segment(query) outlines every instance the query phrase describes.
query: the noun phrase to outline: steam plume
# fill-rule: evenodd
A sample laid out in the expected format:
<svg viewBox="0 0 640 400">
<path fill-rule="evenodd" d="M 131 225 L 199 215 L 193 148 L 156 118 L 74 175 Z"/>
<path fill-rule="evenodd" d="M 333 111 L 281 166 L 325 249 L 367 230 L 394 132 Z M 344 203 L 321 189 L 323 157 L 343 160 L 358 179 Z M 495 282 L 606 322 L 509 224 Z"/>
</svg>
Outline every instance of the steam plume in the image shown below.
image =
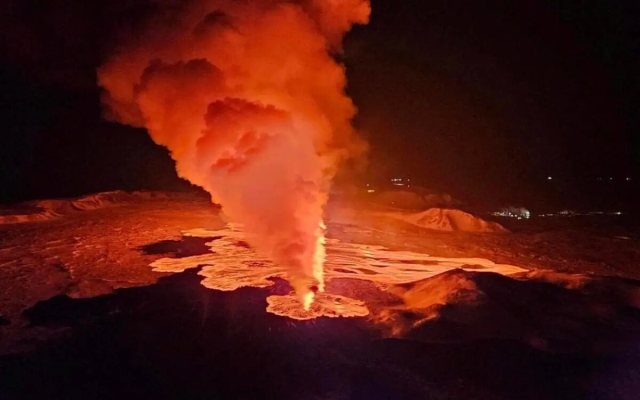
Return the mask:
<svg viewBox="0 0 640 400">
<path fill-rule="evenodd" d="M 362 143 L 355 137 L 351 122 L 356 110 L 344 91 L 346 83 L 344 68 L 330 54 L 341 51 L 342 36 L 356 23 L 367 23 L 370 11 L 369 0 L 204 0 L 168 6 L 158 14 L 143 32 L 120 46 L 98 72 L 99 83 L 105 90 L 106 117 L 125 124 L 147 128 L 154 141 L 170 150 L 180 176 L 205 189 L 231 219 L 243 224 L 250 243 L 276 263 L 287 267 L 289 280 L 300 297 L 308 304 L 313 297 L 310 287 L 323 285 L 322 262 L 324 257 L 322 216 L 330 181 L 341 161 L 362 149 Z"/>
</svg>

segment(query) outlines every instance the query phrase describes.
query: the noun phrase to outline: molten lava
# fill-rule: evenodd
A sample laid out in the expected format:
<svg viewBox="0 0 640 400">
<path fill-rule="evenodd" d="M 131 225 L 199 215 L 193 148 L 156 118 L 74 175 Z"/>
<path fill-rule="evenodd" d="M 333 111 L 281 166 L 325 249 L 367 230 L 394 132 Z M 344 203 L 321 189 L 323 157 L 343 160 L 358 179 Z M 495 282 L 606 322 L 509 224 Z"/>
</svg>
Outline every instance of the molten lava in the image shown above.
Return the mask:
<svg viewBox="0 0 640 400">
<path fill-rule="evenodd" d="M 312 274 L 318 284 L 313 286 L 315 290 L 310 288 L 308 292 L 304 294 L 303 307 L 305 311 L 308 311 L 314 299 L 316 291 L 323 292 L 325 287 L 324 276 L 324 264 L 326 256 L 326 251 L 325 246 L 326 240 L 324 234 L 326 227 L 323 221 L 321 221 L 316 231 L 316 243 L 314 251 Z"/>
<path fill-rule="evenodd" d="M 427 254 L 407 251 L 393 251 L 380 246 L 365 245 L 330 239 L 326 243 L 329 251 L 325 260 L 326 274 L 322 280 L 362 280 L 384 285 L 401 285 L 423 281 L 445 272 L 457 269 L 468 269 L 475 272 L 490 272 L 506 275 L 516 274 L 525 271 L 517 266 L 502 264 L 479 258 L 456 258 L 434 257 Z M 159 272 L 181 272 L 190 268 L 203 267 L 199 274 L 205 277 L 201 283 L 207 288 L 224 291 L 232 291 L 242 287 L 266 288 L 274 284 L 273 278 L 283 278 L 288 276 L 288 271 L 280 265 L 275 264 L 244 244 L 245 235 L 241 226 L 232 223 L 224 229 L 208 231 L 203 229 L 196 229 L 183 232 L 185 236 L 213 238 L 207 245 L 210 249 L 209 253 L 185 258 L 163 258 L 152 263 L 153 270 Z M 306 320 L 321 317 L 360 317 L 368 315 L 369 311 L 363 301 L 333 293 L 321 292 L 318 285 L 318 293 L 310 286 L 304 296 L 284 295 L 272 295 L 267 298 L 267 311 L 274 314 L 300 320 Z"/>
<path fill-rule="evenodd" d="M 243 224 L 248 242 L 267 258 L 286 269 L 286 275 L 305 308 L 309 308 L 315 295 L 313 288 L 324 290 L 323 262 L 325 257 L 323 211 L 332 177 L 341 161 L 362 151 L 364 146 L 356 136 L 351 121 L 357 110 L 345 92 L 346 80 L 344 68 L 331 55 L 341 50 L 342 37 L 354 24 L 368 22 L 370 8 L 368 0 L 256 0 L 248 1 L 220 0 L 192 0 L 168 5 L 142 27 L 133 27 L 136 39 L 121 43 L 98 72 L 99 83 L 105 90 L 104 102 L 108 118 L 123 123 L 146 128 L 155 142 L 169 148 L 179 175 L 209 192 L 213 202 L 221 204 L 224 212 L 231 220 Z"/>
</svg>

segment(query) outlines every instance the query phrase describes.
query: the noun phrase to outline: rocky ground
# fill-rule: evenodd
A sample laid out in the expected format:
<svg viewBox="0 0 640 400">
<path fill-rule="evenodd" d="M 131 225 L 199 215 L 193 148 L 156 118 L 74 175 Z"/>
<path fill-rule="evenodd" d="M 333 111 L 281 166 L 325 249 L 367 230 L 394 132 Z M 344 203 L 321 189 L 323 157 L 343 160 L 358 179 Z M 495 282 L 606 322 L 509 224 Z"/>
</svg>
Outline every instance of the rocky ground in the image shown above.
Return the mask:
<svg viewBox="0 0 640 400">
<path fill-rule="evenodd" d="M 292 398 L 353 399 L 368 398 L 501 399 L 554 398 L 633 399 L 640 387 L 639 307 L 640 297 L 635 279 L 640 279 L 640 229 L 613 221 L 554 220 L 505 224 L 511 233 L 436 232 L 360 207 L 331 204 L 328 210 L 328 235 L 343 242 L 375 245 L 445 257 L 480 257 L 530 270 L 515 279 L 490 274 L 456 271 L 421 282 L 397 287 L 372 286 L 366 283 L 344 284 L 345 290 L 371 304 L 372 315 L 366 318 L 297 322 L 265 313 L 265 293 L 285 293 L 289 290 L 284 280 L 267 289 L 242 289 L 227 294 L 203 288 L 195 270 L 174 275 L 153 272 L 148 265 L 161 257 L 185 257 L 208 252 L 203 238 L 183 238 L 181 232 L 192 228 L 219 229 L 226 225 L 217 208 L 200 198 L 165 197 L 141 198 L 56 214 L 38 222 L 0 225 L 0 351 L 0 398 L 128 398 L 132 397 L 187 398 Z"/>
</svg>

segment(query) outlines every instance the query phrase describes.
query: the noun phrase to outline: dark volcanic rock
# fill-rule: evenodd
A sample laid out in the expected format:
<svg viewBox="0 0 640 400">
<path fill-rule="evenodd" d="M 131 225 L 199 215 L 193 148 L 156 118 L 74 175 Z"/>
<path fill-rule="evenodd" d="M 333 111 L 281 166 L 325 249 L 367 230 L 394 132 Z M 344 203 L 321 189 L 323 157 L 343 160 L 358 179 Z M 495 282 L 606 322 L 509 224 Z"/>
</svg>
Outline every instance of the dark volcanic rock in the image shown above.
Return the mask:
<svg viewBox="0 0 640 400">
<path fill-rule="evenodd" d="M 246 289 L 225 293 L 202 288 L 196 269 L 160 279 L 157 285 L 117 290 L 112 294 L 91 299 L 74 299 L 59 297 L 40 303 L 25 313 L 34 326 L 69 326 L 67 335 L 41 345 L 36 352 L 0 357 L 0 398 L 21 398 L 109 399 L 114 398 L 194 399 L 217 398 L 250 399 L 257 398 L 302 399 L 324 398 L 367 399 L 555 399 L 582 398 L 599 389 L 590 380 L 597 376 L 597 385 L 617 384 L 620 390 L 628 390 L 628 383 L 606 373 L 599 366 L 613 364 L 610 359 L 548 354 L 514 340 L 483 340 L 452 344 L 399 340 L 382 340 L 364 319 L 321 319 L 301 323 L 265 313 L 265 297 L 270 293 L 290 290 L 283 280 L 270 289 Z"/>
</svg>

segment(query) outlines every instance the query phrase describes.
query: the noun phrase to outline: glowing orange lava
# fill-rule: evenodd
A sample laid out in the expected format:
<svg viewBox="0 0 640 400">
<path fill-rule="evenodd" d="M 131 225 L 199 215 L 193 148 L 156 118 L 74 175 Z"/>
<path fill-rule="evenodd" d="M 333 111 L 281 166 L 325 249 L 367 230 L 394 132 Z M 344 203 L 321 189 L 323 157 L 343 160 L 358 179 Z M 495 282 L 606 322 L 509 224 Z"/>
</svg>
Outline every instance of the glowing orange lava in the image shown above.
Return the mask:
<svg viewBox="0 0 640 400">
<path fill-rule="evenodd" d="M 394 251 L 378 246 L 342 242 L 336 239 L 327 240 L 324 236 L 324 229 L 321 225 L 316 256 L 318 261 L 313 275 L 318 281 L 318 293 L 310 289 L 303 295 L 269 296 L 267 312 L 296 319 L 311 319 L 323 316 L 336 317 L 349 317 L 364 316 L 368 314 L 367 306 L 360 300 L 321 291 L 320 284 L 324 290 L 325 280 L 344 279 L 363 280 L 385 285 L 405 284 L 420 281 L 454 269 L 464 269 L 477 272 L 491 272 L 508 275 L 526 271 L 516 266 L 495 263 L 489 260 L 478 258 L 456 258 L 434 257 L 427 254 L 407 251 Z M 214 290 L 231 291 L 243 287 L 265 288 L 274 285 L 273 278 L 286 278 L 289 270 L 280 266 L 243 244 L 245 237 L 241 227 L 231 223 L 227 228 L 219 230 L 196 229 L 184 232 L 184 236 L 207 237 L 217 238 L 207 244 L 212 252 L 203 255 L 181 258 L 162 258 L 151 264 L 155 272 L 178 272 L 202 266 L 199 275 L 204 276 L 202 285 Z"/>
</svg>

